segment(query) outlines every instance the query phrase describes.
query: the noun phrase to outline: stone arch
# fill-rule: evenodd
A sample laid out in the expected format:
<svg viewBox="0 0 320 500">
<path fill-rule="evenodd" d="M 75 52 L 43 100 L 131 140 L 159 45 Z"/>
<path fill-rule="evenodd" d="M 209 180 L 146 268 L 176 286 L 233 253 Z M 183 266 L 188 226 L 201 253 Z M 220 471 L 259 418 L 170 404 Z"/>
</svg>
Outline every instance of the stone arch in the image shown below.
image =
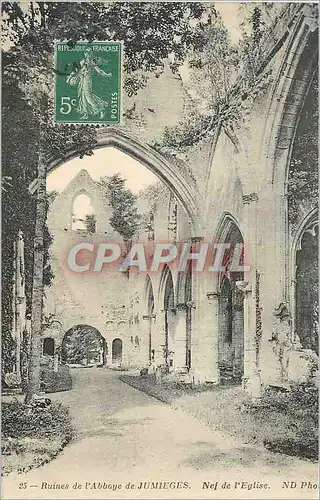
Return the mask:
<svg viewBox="0 0 320 500">
<path fill-rule="evenodd" d="M 115 321 L 111 320 L 107 320 L 109 321 L 106 321 L 105 325 L 106 331 L 113 331 L 116 327 Z"/>
<path fill-rule="evenodd" d="M 196 235 L 202 227 L 200 219 L 197 201 L 199 196 L 194 179 L 185 171 L 182 172 L 177 166 L 171 163 L 157 151 L 149 145 L 141 143 L 137 138 L 124 131 L 119 128 L 111 127 L 101 127 L 98 132 L 97 144 L 94 149 L 103 148 L 107 146 L 112 146 L 127 154 L 141 163 L 147 168 L 151 170 L 172 191 L 183 206 L 191 221 L 192 232 Z M 58 157 L 53 158 L 48 162 L 47 175 L 56 168 L 79 155 L 79 150 L 70 149 L 69 153 L 62 158 Z M 30 190 L 34 192 L 38 183 L 36 181 L 30 185 Z"/>
<path fill-rule="evenodd" d="M 230 243 L 230 259 L 226 251 L 223 263 L 225 271 L 216 272 L 213 278 L 218 299 L 218 362 L 221 378 L 232 378 L 240 381 L 244 373 L 244 294 L 238 283 L 244 281 L 244 272 L 235 272 L 229 271 L 234 245 L 244 242 L 243 235 L 235 218 L 229 213 L 224 213 L 221 219 L 216 232 L 216 242 Z"/>
<path fill-rule="evenodd" d="M 230 212 L 224 212 L 221 217 L 217 227 L 213 241 L 213 243 L 221 242 L 222 243 L 228 242 L 228 238 L 232 229 L 236 227 L 243 242 L 245 241 L 244 234 L 238 221 Z M 213 274 L 212 278 L 214 282 L 213 289 L 218 292 L 221 285 L 221 275 L 216 273 L 211 273 Z"/>
<path fill-rule="evenodd" d="M 143 318 L 147 320 L 147 324 L 146 326 L 147 330 L 148 354 L 148 360 L 150 364 L 155 360 L 155 353 L 153 325 L 154 325 L 156 315 L 155 314 L 155 304 L 154 287 L 150 276 L 147 274 L 145 281 L 144 288 L 144 293 L 145 315 Z"/>
<path fill-rule="evenodd" d="M 266 162 L 265 167 L 267 183 L 272 189 L 274 203 L 272 216 L 273 224 L 272 228 L 276 251 L 275 256 L 275 273 L 278 277 L 278 286 L 274 296 L 277 303 L 290 301 L 291 286 L 290 281 L 290 238 L 288 196 L 288 181 L 290 165 L 297 131 L 305 100 L 307 96 L 317 69 L 318 49 L 316 23 L 312 16 L 308 17 L 303 11 L 298 21 L 297 21 L 288 41 L 284 56 L 276 78 L 271 95 L 265 128 L 265 146 L 262 150 Z"/>
<path fill-rule="evenodd" d="M 290 302 L 292 313 L 292 322 L 293 340 L 301 344 L 303 348 L 312 348 L 318 355 L 318 336 L 319 332 L 318 317 L 318 254 L 319 250 L 318 243 L 318 230 L 319 226 L 318 211 L 316 207 L 305 217 L 298 228 L 293 242 L 291 254 L 291 279 Z"/>
<path fill-rule="evenodd" d="M 173 281 L 172 282 L 172 286 L 174 290 L 174 281 L 172 272 L 169 265 L 165 264 L 162 270 L 159 285 L 158 295 L 159 309 L 163 311 L 165 304 L 166 300 L 165 296 L 166 290 L 167 280 Z M 175 305 L 175 300 L 174 303 Z"/>
<path fill-rule="evenodd" d="M 292 147 L 302 107 L 316 69 L 318 47 L 317 32 L 313 24 L 317 24 L 314 19 L 312 24 L 307 15 L 303 14 L 293 29 L 281 64 L 274 82 L 267 110 L 264 136 L 263 140 L 266 160 L 272 162 L 272 168 L 266 168 L 268 182 L 278 187 L 280 193 L 285 193 L 290 159 Z"/>
<path fill-rule="evenodd" d="M 235 224 L 238 228 L 238 229 L 241 234 L 243 239 L 244 239 L 243 230 L 242 232 L 241 226 L 239 222 L 236 217 L 231 214 L 231 212 L 225 211 L 221 216 L 215 232 L 214 241 L 219 241 L 224 239 L 230 228 L 230 224 Z"/>
<path fill-rule="evenodd" d="M 92 346 L 89 341 L 88 344 L 82 344 L 82 349 L 75 353 L 75 359 L 73 363 L 87 365 L 94 362 L 98 365 L 106 365 L 108 348 L 107 343 L 103 335 L 97 328 L 89 324 L 75 324 L 65 331 L 61 344 L 60 354 L 62 362 L 68 363 L 72 363 L 69 351 L 68 350 L 68 342 L 70 348 L 70 339 L 79 332 L 83 330 L 84 335 L 88 335 L 92 339 L 98 341 L 92 343 Z"/>
<path fill-rule="evenodd" d="M 155 301 L 154 286 L 152 282 L 152 280 L 149 274 L 147 274 L 146 277 L 144 285 L 144 297 L 145 311 L 148 315 L 153 313 L 155 305 Z"/>
<path fill-rule="evenodd" d="M 167 264 L 163 268 L 159 286 L 159 310 L 163 312 L 163 325 L 162 325 L 164 336 L 162 347 L 163 347 L 163 356 L 165 365 L 169 367 L 173 366 L 173 347 L 174 339 L 176 314 L 175 303 L 175 290 L 172 272 Z"/>
<path fill-rule="evenodd" d="M 123 344 L 121 339 L 119 338 L 114 338 L 112 342 L 112 363 L 115 364 L 121 364 L 122 360 L 123 352 Z"/>
</svg>

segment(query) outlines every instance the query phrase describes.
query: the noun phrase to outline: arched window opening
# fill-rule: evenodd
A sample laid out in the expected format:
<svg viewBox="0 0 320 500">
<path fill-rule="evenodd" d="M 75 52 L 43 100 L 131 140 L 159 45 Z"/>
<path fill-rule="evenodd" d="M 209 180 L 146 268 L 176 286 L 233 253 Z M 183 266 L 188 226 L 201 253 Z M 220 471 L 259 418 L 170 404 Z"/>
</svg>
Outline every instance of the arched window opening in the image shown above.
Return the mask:
<svg viewBox="0 0 320 500">
<path fill-rule="evenodd" d="M 225 271 L 219 275 L 220 288 L 219 299 L 219 366 L 221 379 L 225 381 L 230 380 L 236 381 L 241 381 L 244 368 L 244 296 L 242 291 L 237 286 L 237 281 L 243 281 L 244 277 L 243 272 L 233 272 L 230 269 L 233 253 L 236 246 L 241 244 L 243 249 L 243 239 L 240 231 L 234 222 L 229 222 L 230 226 L 223 241 L 230 244 L 230 251 L 225 253 L 224 261 Z M 242 263 L 243 255 L 240 260 Z"/>
<path fill-rule="evenodd" d="M 73 327 L 67 331 L 62 341 L 61 354 L 62 362 L 67 364 L 70 366 L 77 366 L 82 367 L 95 365 L 100 366 L 106 364 L 108 351 L 106 342 L 104 338 L 97 329 L 88 325 L 82 324 Z"/>
<path fill-rule="evenodd" d="M 293 144 L 288 173 L 287 193 L 288 197 L 287 214 L 288 232 L 297 242 L 292 258 L 292 273 L 290 277 L 292 304 L 292 315 L 294 327 L 294 334 L 300 342 L 302 348 L 311 349 L 318 354 L 319 350 L 318 345 L 319 328 L 318 321 L 318 310 L 319 306 L 318 295 L 319 286 L 318 273 L 318 214 L 316 213 L 318 204 L 318 125 L 319 121 L 318 90 L 318 71 L 316 71 L 304 101 L 297 126 Z"/>
<path fill-rule="evenodd" d="M 318 186 L 319 177 L 318 172 L 318 135 L 319 112 L 318 91 L 319 93 L 318 70 L 316 72 L 308 92 L 299 119 L 293 144 L 288 174 L 288 219 L 291 233 L 292 235 L 305 214 L 309 212 L 311 207 L 317 207 L 319 193 Z"/>
<path fill-rule="evenodd" d="M 319 308 L 318 285 L 318 274 L 319 270 L 318 261 L 318 254 L 319 250 L 318 241 L 318 222 L 314 221 L 311 225 L 310 223 L 303 232 L 299 246 L 296 253 L 295 300 L 295 331 L 303 348 L 314 350 L 318 355 L 319 351 L 318 339 L 319 337 L 319 324 L 318 320 Z"/>
<path fill-rule="evenodd" d="M 117 338 L 113 340 L 112 345 L 112 363 L 115 364 L 121 364 L 122 360 L 122 340 L 118 338 Z"/>
<path fill-rule="evenodd" d="M 166 275 L 166 279 L 164 293 L 164 299 L 165 327 L 165 336 L 163 348 L 164 358 L 165 365 L 169 368 L 173 365 L 173 353 L 172 349 L 174 333 L 175 318 L 174 299 L 174 292 L 172 276 L 171 272 L 168 267 L 165 270 Z"/>
<path fill-rule="evenodd" d="M 55 347 L 54 344 L 54 339 L 52 338 L 45 338 L 43 341 L 43 355 L 48 356 L 54 356 Z"/>
<path fill-rule="evenodd" d="M 72 230 L 81 231 L 85 231 L 89 233 L 96 233 L 96 218 L 95 211 L 91 203 L 90 197 L 84 193 L 80 193 L 82 194 L 77 195 L 73 202 L 72 219 Z"/>
</svg>

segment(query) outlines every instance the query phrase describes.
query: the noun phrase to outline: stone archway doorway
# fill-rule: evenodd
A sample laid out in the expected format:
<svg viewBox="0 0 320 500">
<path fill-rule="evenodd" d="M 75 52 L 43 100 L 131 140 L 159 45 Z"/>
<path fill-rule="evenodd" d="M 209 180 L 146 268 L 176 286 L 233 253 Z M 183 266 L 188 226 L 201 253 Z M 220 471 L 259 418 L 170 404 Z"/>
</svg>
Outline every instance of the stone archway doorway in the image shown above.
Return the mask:
<svg viewBox="0 0 320 500">
<path fill-rule="evenodd" d="M 237 285 L 238 282 L 244 280 L 244 272 L 232 272 L 230 266 L 234 248 L 238 245 L 243 245 L 243 238 L 241 233 L 237 226 L 234 222 L 229 221 L 229 226 L 224 239 L 225 242 L 230 244 L 230 250 L 225 255 L 225 271 L 219 275 L 219 340 L 218 349 L 219 353 L 218 360 L 221 382 L 231 381 L 236 382 L 241 382 L 244 372 L 244 293 Z"/>
<path fill-rule="evenodd" d="M 150 365 L 155 359 L 155 349 L 153 344 L 154 342 L 152 328 L 154 320 L 154 296 L 152 284 L 149 276 L 148 275 L 146 286 L 147 306 L 148 334 L 148 359 Z"/>
<path fill-rule="evenodd" d="M 122 344 L 122 340 L 119 338 L 115 338 L 112 342 L 112 364 L 118 364 L 120 365 L 122 361 L 122 350 L 123 348 Z"/>
<path fill-rule="evenodd" d="M 318 221 L 315 219 L 308 224 L 302 232 L 298 247 L 296 251 L 295 260 L 295 316 L 294 320 L 295 330 L 301 344 L 304 349 L 313 349 L 318 355 L 319 351 L 318 339 L 319 337 L 319 324 L 318 320 L 319 308 L 318 288 L 319 284 L 318 263 L 319 248 L 318 239 Z"/>
<path fill-rule="evenodd" d="M 69 365 L 82 367 L 89 366 L 102 366 L 106 364 L 108 351 L 107 342 L 97 329 L 89 325 L 81 324 L 71 328 L 66 332 L 62 341 L 60 353 L 61 362 Z"/>
<path fill-rule="evenodd" d="M 174 289 L 172 275 L 170 269 L 167 267 L 164 272 L 165 272 L 164 300 L 164 340 L 163 351 L 164 361 L 165 365 L 169 368 L 173 367 L 173 358 L 174 354 L 173 350 L 174 334 L 175 317 L 174 298 Z"/>
</svg>

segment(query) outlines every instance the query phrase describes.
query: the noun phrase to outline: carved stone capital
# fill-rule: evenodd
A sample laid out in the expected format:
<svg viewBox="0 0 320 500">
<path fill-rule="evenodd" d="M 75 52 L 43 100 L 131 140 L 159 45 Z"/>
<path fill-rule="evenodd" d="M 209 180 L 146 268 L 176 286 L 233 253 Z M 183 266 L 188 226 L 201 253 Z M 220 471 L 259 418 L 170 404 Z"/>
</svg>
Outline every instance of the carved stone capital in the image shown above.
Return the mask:
<svg viewBox="0 0 320 500">
<path fill-rule="evenodd" d="M 257 193 L 251 192 L 253 193 L 248 194 L 244 194 L 242 197 L 243 204 L 249 204 L 254 201 L 258 201 L 259 197 L 258 197 Z"/>
<path fill-rule="evenodd" d="M 208 300 L 218 300 L 220 295 L 218 292 L 207 292 L 206 295 Z"/>
<path fill-rule="evenodd" d="M 194 301 L 188 301 L 186 304 L 187 307 L 192 309 L 196 309 L 196 305 Z"/>
<path fill-rule="evenodd" d="M 289 320 L 291 319 L 291 315 L 287 304 L 283 302 L 279 304 L 279 306 L 274 309 L 273 314 L 273 315 L 281 321 L 285 320 Z"/>
<path fill-rule="evenodd" d="M 251 283 L 247 281 L 239 280 L 240 281 L 236 281 L 235 284 L 238 289 L 244 293 L 247 293 L 252 291 L 252 287 Z"/>
<path fill-rule="evenodd" d="M 190 243 L 194 244 L 197 243 L 202 242 L 204 238 L 201 236 L 195 236 L 190 238 Z"/>
<path fill-rule="evenodd" d="M 184 303 L 180 303 L 176 305 L 176 310 L 179 311 L 183 311 L 187 309 L 187 305 Z"/>
</svg>

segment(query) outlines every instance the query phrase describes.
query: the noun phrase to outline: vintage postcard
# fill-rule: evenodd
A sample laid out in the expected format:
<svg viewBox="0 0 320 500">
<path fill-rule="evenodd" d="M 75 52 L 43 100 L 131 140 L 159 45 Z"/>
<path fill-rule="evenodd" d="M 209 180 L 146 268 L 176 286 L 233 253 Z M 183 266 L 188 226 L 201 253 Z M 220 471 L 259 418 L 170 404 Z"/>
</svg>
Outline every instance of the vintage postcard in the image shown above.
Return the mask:
<svg viewBox="0 0 320 500">
<path fill-rule="evenodd" d="M 318 4 L 314 2 L 49 1 L 2 2 L 2 480 L 3 499 L 314 499 L 319 497 L 318 452 L 319 329 L 318 271 Z"/>
</svg>

